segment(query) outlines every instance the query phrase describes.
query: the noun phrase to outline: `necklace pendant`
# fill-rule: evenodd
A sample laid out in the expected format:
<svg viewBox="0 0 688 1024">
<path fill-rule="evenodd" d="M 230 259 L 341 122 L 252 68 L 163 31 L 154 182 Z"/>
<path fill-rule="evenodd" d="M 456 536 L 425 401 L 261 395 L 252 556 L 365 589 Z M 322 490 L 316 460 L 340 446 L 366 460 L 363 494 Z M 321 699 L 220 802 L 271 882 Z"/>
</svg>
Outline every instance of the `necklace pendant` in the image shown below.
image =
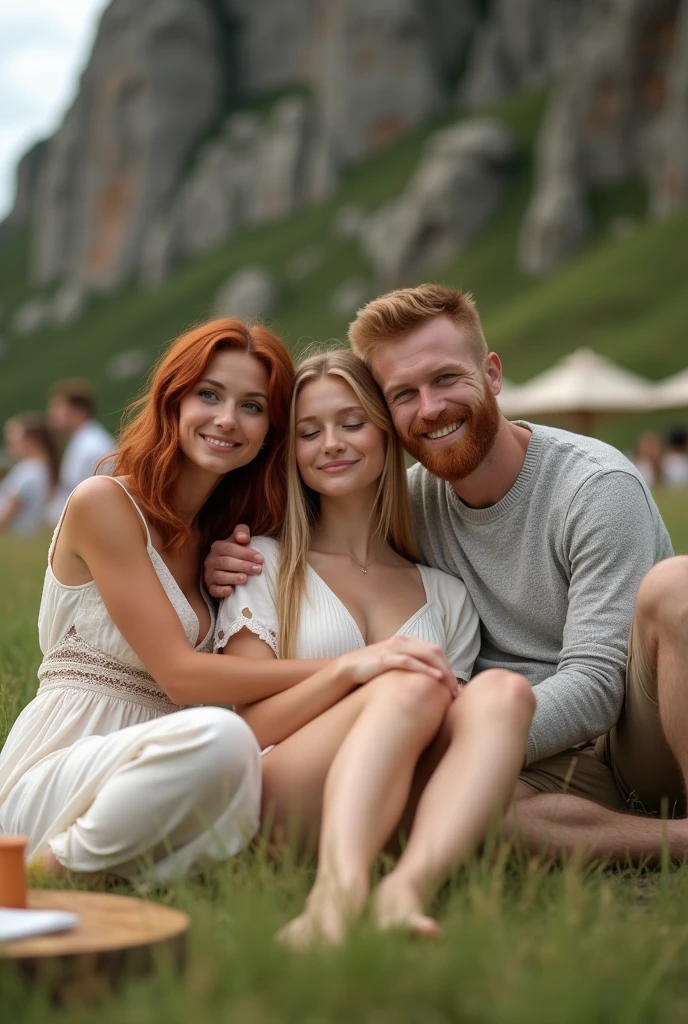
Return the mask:
<svg viewBox="0 0 688 1024">
<path fill-rule="evenodd" d="M 363 574 L 367 574 L 367 568 L 363 567 L 362 568 L 362 572 Z"/>
</svg>

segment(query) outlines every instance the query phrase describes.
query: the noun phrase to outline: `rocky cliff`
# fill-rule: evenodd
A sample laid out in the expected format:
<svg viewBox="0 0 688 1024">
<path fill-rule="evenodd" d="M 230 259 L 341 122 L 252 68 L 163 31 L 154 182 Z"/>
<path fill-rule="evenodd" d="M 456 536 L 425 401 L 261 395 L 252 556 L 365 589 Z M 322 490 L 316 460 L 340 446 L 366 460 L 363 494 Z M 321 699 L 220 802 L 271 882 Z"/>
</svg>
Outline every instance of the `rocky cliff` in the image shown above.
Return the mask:
<svg viewBox="0 0 688 1024">
<path fill-rule="evenodd" d="M 59 286 L 73 294 L 113 289 L 134 275 L 155 286 L 183 262 L 223 241 L 243 225 L 281 216 L 328 194 L 344 170 L 440 110 L 468 111 L 488 106 L 519 89 L 550 87 L 551 99 L 537 145 L 534 191 L 521 236 L 519 259 L 525 271 L 542 274 L 566 259 L 587 236 L 587 188 L 593 183 L 642 174 L 649 186 L 651 214 L 662 217 L 688 201 L 688 0 L 146 0 L 112 0 L 105 12 L 75 100 L 56 134 L 20 164 L 18 196 L 9 225 L 30 222 L 33 239 L 32 277 L 37 287 Z M 404 197 L 357 233 L 371 262 L 385 263 L 378 276 L 387 283 L 429 262 L 418 253 L 443 252 L 472 232 L 494 204 L 500 182 L 508 171 L 507 146 L 494 127 L 439 139 Z M 387 238 L 404 237 L 404 252 L 386 254 Z M 451 210 L 432 192 L 436 180 L 451 198 Z"/>
</svg>

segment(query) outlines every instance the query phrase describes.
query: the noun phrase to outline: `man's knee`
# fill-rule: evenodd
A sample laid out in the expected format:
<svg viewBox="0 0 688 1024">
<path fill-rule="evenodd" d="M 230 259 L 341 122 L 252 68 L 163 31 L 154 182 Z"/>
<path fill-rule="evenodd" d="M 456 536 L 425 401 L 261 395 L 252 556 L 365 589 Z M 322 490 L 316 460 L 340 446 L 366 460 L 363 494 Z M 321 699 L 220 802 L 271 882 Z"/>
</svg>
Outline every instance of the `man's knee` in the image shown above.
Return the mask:
<svg viewBox="0 0 688 1024">
<path fill-rule="evenodd" d="M 636 600 L 636 622 L 642 628 L 648 626 L 661 630 L 667 630 L 684 636 L 688 634 L 688 556 L 676 556 L 656 564 L 646 575 L 641 583 Z"/>
</svg>

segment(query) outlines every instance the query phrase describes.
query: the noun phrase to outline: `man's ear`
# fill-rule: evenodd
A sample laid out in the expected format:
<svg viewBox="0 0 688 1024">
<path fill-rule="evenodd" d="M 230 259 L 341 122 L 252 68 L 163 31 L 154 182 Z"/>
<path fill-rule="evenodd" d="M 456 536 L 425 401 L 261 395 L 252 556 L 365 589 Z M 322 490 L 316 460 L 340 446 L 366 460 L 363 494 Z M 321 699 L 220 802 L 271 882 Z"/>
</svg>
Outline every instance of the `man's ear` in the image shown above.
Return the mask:
<svg viewBox="0 0 688 1024">
<path fill-rule="evenodd" d="M 502 367 L 500 359 L 496 353 L 490 352 L 486 358 L 485 369 L 486 375 L 489 383 L 490 389 L 495 396 L 500 394 L 502 387 Z"/>
</svg>

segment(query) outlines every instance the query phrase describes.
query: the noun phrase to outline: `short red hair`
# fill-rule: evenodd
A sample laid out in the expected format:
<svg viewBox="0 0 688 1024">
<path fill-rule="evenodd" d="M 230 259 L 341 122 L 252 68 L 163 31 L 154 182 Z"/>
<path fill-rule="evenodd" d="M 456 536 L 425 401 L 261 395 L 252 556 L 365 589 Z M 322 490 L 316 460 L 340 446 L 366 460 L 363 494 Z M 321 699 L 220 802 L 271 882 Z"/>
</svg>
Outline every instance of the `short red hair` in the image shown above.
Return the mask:
<svg viewBox="0 0 688 1024">
<path fill-rule="evenodd" d="M 488 349 L 475 303 L 470 293 L 439 284 L 428 283 L 413 287 L 397 289 L 372 300 L 359 310 L 354 320 L 349 326 L 349 340 L 353 351 L 370 366 L 373 353 L 378 346 L 391 340 L 398 340 L 410 332 L 441 316 L 446 316 L 464 333 L 476 358 L 481 361 L 488 355 Z"/>
<path fill-rule="evenodd" d="M 180 336 L 157 363 L 148 392 L 128 410 L 129 419 L 121 434 L 113 471 L 114 475 L 130 477 L 137 497 L 148 520 L 160 532 L 165 548 L 177 548 L 190 536 L 191 530 L 172 504 L 173 489 L 182 464 L 182 455 L 179 445 L 179 408 L 181 400 L 202 376 L 217 351 L 230 348 L 247 352 L 261 362 L 268 374 L 268 407 L 270 426 L 263 448 L 252 462 L 224 476 L 200 512 L 198 523 L 206 545 L 229 534 L 237 523 L 246 522 L 254 534 L 275 534 L 281 526 L 286 504 L 285 452 L 289 407 L 294 371 L 291 355 L 280 339 L 261 326 L 249 327 L 238 319 L 222 318 L 201 325 Z"/>
</svg>

